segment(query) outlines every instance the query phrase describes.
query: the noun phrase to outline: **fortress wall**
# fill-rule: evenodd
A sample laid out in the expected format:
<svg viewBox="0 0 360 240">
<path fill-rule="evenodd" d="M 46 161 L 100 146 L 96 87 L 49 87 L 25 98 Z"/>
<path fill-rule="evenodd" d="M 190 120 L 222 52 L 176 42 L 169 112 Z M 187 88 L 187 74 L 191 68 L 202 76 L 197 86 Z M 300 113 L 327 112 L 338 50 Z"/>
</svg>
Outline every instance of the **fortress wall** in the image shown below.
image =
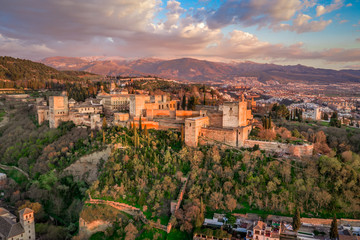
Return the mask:
<svg viewBox="0 0 360 240">
<path fill-rule="evenodd" d="M 199 111 L 195 111 L 181 110 L 177 110 L 176 112 L 176 116 L 177 120 L 179 118 L 183 119 L 181 118 L 191 117 L 195 117 L 200 116 L 200 112 Z"/>
<path fill-rule="evenodd" d="M 209 120 L 210 126 L 215 127 L 223 128 L 222 127 L 223 121 L 223 117 L 222 112 L 213 112 L 209 111 L 208 110 L 207 115 L 209 118 Z"/>
<path fill-rule="evenodd" d="M 154 121 L 142 121 L 142 129 L 146 128 L 145 127 L 145 125 L 147 129 L 159 129 L 159 123 Z M 130 124 L 135 124 L 136 127 L 139 128 L 139 122 L 137 121 L 134 122 Z"/>
<path fill-rule="evenodd" d="M 220 142 L 236 147 L 237 145 L 237 134 L 236 130 L 224 129 L 204 128 L 202 128 L 201 131 L 200 135 L 201 139 L 200 144 L 216 144 L 214 143 Z"/>
<path fill-rule="evenodd" d="M 258 145 L 261 150 L 270 151 L 280 153 L 285 153 L 293 155 L 298 157 L 305 156 L 311 156 L 313 153 L 313 145 L 297 145 L 289 144 L 274 142 L 270 142 L 254 140 L 245 140 L 245 144 L 244 147 L 250 148 L 256 146 L 254 145 Z"/>
<path fill-rule="evenodd" d="M 175 111 L 171 110 L 154 109 L 145 109 L 146 117 L 148 117 L 150 119 L 156 118 L 163 117 L 175 118 Z"/>
</svg>

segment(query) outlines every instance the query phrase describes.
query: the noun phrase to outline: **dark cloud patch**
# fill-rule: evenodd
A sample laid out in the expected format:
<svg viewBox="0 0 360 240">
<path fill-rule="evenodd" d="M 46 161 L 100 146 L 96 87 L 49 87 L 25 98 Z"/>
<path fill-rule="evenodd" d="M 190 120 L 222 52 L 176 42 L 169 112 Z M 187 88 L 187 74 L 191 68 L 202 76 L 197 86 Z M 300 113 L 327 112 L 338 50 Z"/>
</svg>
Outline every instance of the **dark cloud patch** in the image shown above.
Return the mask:
<svg viewBox="0 0 360 240">
<path fill-rule="evenodd" d="M 282 21 L 286 21 L 291 19 L 297 11 L 301 8 L 302 4 L 299 0 L 266 0 L 268 1 L 260 0 L 227 0 L 223 5 L 211 15 L 209 17 L 207 22 L 210 28 L 220 28 L 226 26 L 230 24 L 240 24 L 244 26 L 252 26 L 256 25 L 260 26 L 266 26 L 276 24 Z"/>
</svg>

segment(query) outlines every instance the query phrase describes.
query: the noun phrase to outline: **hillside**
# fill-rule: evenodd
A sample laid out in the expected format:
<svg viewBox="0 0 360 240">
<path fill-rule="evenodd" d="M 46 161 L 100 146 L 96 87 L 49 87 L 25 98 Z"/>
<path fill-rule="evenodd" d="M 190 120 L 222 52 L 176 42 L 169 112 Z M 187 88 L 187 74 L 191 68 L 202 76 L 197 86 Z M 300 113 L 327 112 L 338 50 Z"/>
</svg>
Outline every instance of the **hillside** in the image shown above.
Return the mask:
<svg viewBox="0 0 360 240">
<path fill-rule="evenodd" d="M 42 83 L 48 80 L 64 81 L 68 81 L 72 82 L 81 80 L 82 77 L 92 75 L 92 74 L 80 71 L 60 71 L 51 67 L 45 65 L 41 63 L 34 62 L 27 60 L 9 57 L 5 56 L 6 57 L 0 57 L 0 81 L 2 80 L 7 82 L 11 81 L 18 82 L 27 82 L 36 81 Z"/>
<path fill-rule="evenodd" d="M 214 62 L 189 58 L 166 60 L 147 58 L 132 60 L 102 60 L 98 58 L 90 60 L 82 58 L 54 57 L 44 59 L 40 62 L 53 67 L 62 70 L 66 69 L 87 71 L 98 74 L 107 75 L 121 75 L 125 76 L 134 75 L 132 76 L 152 74 L 150 75 L 157 75 L 161 77 L 182 80 L 188 80 L 197 82 L 206 81 L 232 80 L 236 77 L 258 77 L 259 81 L 264 82 L 271 80 L 275 80 L 282 83 L 293 82 L 322 83 L 355 82 L 360 82 L 360 70 L 343 70 L 339 71 L 335 70 L 314 68 L 301 65 L 287 66 L 272 64 L 263 64 L 251 62 L 229 63 Z"/>
</svg>

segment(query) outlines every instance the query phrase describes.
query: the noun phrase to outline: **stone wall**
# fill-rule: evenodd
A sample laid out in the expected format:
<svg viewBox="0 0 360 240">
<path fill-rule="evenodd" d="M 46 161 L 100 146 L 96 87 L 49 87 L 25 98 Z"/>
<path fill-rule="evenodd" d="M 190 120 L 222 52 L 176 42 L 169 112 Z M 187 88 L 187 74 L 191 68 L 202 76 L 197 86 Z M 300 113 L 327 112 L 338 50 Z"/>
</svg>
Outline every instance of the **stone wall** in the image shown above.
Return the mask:
<svg viewBox="0 0 360 240">
<path fill-rule="evenodd" d="M 142 121 L 142 129 L 146 128 L 145 127 L 145 125 L 147 129 L 159 129 L 159 123 L 154 121 Z M 136 127 L 139 128 L 139 121 L 135 121 L 132 123 L 130 124 L 135 124 Z"/>
<path fill-rule="evenodd" d="M 285 144 L 285 143 L 272 142 L 253 140 L 246 140 L 245 143 L 244 147 L 250 148 L 256 146 L 254 145 L 258 145 L 261 150 L 270 151 L 278 153 L 284 153 L 293 155 L 298 157 L 305 156 L 311 156 L 313 153 L 313 145 L 306 144 L 302 145 Z"/>
<path fill-rule="evenodd" d="M 117 121 L 128 121 L 129 119 L 129 113 L 114 113 L 114 120 Z"/>
<path fill-rule="evenodd" d="M 223 124 L 223 119 L 222 112 L 212 113 L 214 112 L 208 112 L 207 116 L 209 117 L 210 121 L 210 126 L 217 127 L 223 127 L 222 122 Z"/>
<path fill-rule="evenodd" d="M 174 110 L 170 110 L 154 109 L 146 109 L 145 111 L 146 117 L 150 119 L 157 118 L 167 117 L 170 118 L 175 118 L 176 113 L 175 112 Z"/>
<path fill-rule="evenodd" d="M 190 111 L 184 110 L 177 110 L 176 113 L 176 118 L 179 119 L 183 119 L 189 117 L 195 117 L 200 116 L 200 115 L 199 111 L 192 111 L 188 110 Z"/>
<path fill-rule="evenodd" d="M 236 147 L 237 145 L 237 134 L 236 130 L 232 129 L 212 128 L 203 128 L 202 127 L 200 136 L 201 140 L 200 139 L 200 144 L 214 144 L 218 142 L 219 142 L 230 145 Z"/>
</svg>

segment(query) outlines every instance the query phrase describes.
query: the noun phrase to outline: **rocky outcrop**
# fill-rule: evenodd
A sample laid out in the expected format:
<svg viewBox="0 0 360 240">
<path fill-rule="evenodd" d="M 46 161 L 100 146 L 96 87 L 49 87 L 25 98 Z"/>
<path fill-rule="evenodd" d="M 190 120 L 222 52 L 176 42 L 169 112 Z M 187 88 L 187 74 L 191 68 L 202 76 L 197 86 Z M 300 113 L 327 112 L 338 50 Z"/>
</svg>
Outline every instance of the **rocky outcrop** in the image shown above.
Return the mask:
<svg viewBox="0 0 360 240">
<path fill-rule="evenodd" d="M 101 220 L 97 220 L 90 222 L 86 222 L 84 219 L 80 218 L 79 221 L 79 234 L 77 238 L 77 239 L 82 240 L 86 240 L 90 238 L 94 233 L 102 231 L 102 232 L 106 230 L 107 228 L 112 226 L 112 223 L 107 221 Z"/>
<path fill-rule="evenodd" d="M 65 169 L 63 174 L 66 175 L 73 175 L 75 180 L 83 180 L 90 184 L 91 183 L 98 179 L 97 178 L 99 173 L 98 170 L 98 166 L 102 160 L 105 161 L 108 159 L 111 153 L 111 147 L 109 147 L 105 149 L 105 150 L 97 152 L 92 153 L 88 155 L 83 156 L 78 160 Z"/>
</svg>

